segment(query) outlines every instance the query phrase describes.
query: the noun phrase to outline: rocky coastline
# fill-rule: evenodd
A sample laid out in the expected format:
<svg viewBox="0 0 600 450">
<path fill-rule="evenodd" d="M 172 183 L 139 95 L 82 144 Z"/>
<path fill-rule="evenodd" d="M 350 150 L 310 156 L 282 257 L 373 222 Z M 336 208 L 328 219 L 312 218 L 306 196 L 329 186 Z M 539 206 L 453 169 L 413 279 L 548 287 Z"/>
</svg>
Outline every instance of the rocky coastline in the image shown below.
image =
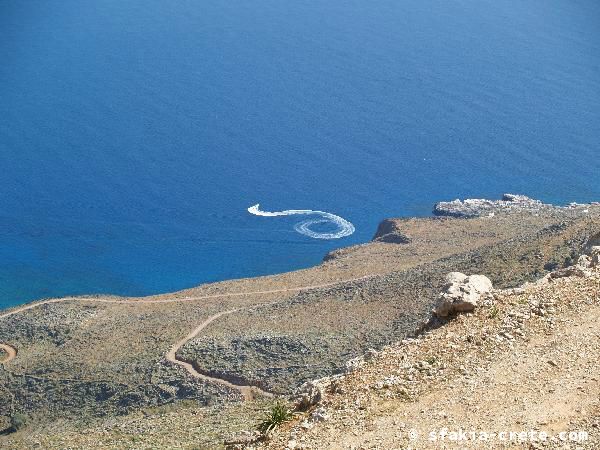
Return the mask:
<svg viewBox="0 0 600 450">
<path fill-rule="evenodd" d="M 239 429 L 247 428 L 246 406 L 242 406 L 240 394 L 221 385 L 194 379 L 164 358 L 170 347 L 197 325 L 225 310 L 238 312 L 225 315 L 177 350 L 180 358 L 204 373 L 240 384 L 255 385 L 285 398 L 309 381 L 342 374 L 365 355 L 410 338 L 432 321 L 431 311 L 437 308 L 440 320 L 457 312 L 473 311 L 480 295 L 490 290 L 487 280 L 497 289 L 510 289 L 553 274 L 569 273 L 588 249 L 600 244 L 600 203 L 555 207 L 524 196 L 505 194 L 501 200 L 458 200 L 436 204 L 433 218 L 388 218 L 380 224 L 371 242 L 331 252 L 318 267 L 291 273 L 208 285 L 181 292 L 119 303 L 61 302 L 30 309 L 3 321 L 0 331 L 0 341 L 18 349 L 18 358 L 0 366 L 0 393 L 11 400 L 0 405 L 0 421 L 7 425 L 15 413 L 28 415 L 41 443 L 48 432 L 63 434 L 77 425 L 104 423 L 108 418 L 127 417 L 159 408 L 177 409 L 194 405 L 214 418 L 224 411 L 240 419 Z M 2 439 L 18 448 L 26 448 L 32 441 L 20 434 Z M 222 437 L 226 427 L 207 418 L 206 426 Z M 483 274 L 485 279 L 456 275 L 449 281 L 448 273 Z"/>
<path fill-rule="evenodd" d="M 472 218 L 492 215 L 497 213 L 523 211 L 533 213 L 559 211 L 569 209 L 573 210 L 584 211 L 591 206 L 598 206 L 600 203 L 596 202 L 587 204 L 572 203 L 566 206 L 560 206 L 544 203 L 524 195 L 514 194 L 504 194 L 500 200 L 476 199 L 455 200 L 437 203 L 434 207 L 433 214 L 437 216 L 444 216 L 462 218 Z"/>
</svg>

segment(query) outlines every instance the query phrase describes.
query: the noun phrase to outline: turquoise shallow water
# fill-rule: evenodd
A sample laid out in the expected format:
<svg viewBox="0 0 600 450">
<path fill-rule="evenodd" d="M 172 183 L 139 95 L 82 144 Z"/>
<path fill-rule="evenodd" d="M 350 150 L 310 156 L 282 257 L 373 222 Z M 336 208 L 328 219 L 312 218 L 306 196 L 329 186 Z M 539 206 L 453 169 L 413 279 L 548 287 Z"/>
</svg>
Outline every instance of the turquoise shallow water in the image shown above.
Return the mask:
<svg viewBox="0 0 600 450">
<path fill-rule="evenodd" d="M 459 197 L 494 197 L 512 191 L 558 203 L 600 200 L 600 25 L 600 3 L 590 0 L 346 1 L 137 1 L 99 0 L 92 2 L 6 0 L 0 7 L 0 307 L 43 297 L 85 293 L 140 295 L 176 290 L 209 281 L 290 270 L 316 264 L 329 249 L 370 239 L 380 219 L 388 216 L 429 214 L 434 201 Z M 332 212 L 352 222 L 357 232 L 340 240 L 314 239 L 294 231 L 299 217 L 256 217 L 245 210 L 258 202 L 264 210 L 313 209 Z"/>
</svg>

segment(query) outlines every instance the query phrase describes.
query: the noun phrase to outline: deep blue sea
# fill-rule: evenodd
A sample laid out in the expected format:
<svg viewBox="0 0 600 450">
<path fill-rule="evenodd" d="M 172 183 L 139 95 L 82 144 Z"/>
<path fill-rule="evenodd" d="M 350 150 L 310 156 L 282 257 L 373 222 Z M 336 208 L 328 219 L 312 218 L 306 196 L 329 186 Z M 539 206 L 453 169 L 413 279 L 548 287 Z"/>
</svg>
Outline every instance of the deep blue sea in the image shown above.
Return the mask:
<svg viewBox="0 0 600 450">
<path fill-rule="evenodd" d="M 50 1 L 4 0 L 0 2 L 0 307 L 44 297 L 96 293 L 142 295 L 177 290 L 212 281 L 286 271 L 317 264 L 330 249 L 369 240 L 382 217 L 429 214 L 435 201 L 466 197 L 498 197 L 504 192 L 523 193 L 553 203 L 600 200 L 600 2 L 596 0 L 214 0 L 58 0 Z M 246 209 L 258 202 L 263 210 L 311 209 L 332 212 L 355 224 L 356 233 L 341 239 L 315 239 L 294 231 L 300 217 L 254 217 Z"/>
</svg>

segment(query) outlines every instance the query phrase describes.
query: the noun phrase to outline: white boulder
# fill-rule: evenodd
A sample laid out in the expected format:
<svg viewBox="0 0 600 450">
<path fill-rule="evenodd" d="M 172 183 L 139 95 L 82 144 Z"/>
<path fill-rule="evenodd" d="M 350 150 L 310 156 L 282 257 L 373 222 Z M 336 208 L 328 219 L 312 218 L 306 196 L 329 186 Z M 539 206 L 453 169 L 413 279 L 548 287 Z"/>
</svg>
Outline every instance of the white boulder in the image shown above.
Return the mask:
<svg viewBox="0 0 600 450">
<path fill-rule="evenodd" d="M 443 291 L 439 296 L 437 305 L 433 312 L 439 317 L 446 317 L 452 314 L 460 313 L 471 312 L 477 307 L 482 296 L 492 291 L 493 287 L 492 283 L 486 276 L 480 275 L 472 275 L 468 276 L 459 272 L 451 272 L 446 277 L 446 284 Z"/>
<path fill-rule="evenodd" d="M 335 375 L 330 377 L 326 377 L 306 382 L 295 390 L 295 411 L 306 411 L 318 404 L 319 404 L 332 385 L 332 383 L 340 379 L 340 375 Z"/>
</svg>

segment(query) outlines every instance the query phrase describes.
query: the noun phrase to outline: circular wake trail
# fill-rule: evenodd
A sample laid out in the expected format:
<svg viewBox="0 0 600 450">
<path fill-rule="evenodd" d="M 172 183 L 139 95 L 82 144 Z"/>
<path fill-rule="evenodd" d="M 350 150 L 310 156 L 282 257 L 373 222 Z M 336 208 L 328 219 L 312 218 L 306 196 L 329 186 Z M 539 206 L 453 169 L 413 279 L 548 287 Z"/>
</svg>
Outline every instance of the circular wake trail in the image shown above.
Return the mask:
<svg viewBox="0 0 600 450">
<path fill-rule="evenodd" d="M 266 217 L 272 217 L 296 215 L 313 215 L 318 216 L 317 218 L 305 220 L 296 224 L 294 228 L 297 232 L 315 239 L 337 239 L 348 236 L 354 233 L 355 229 L 354 225 L 350 222 L 339 216 L 327 212 L 312 210 L 289 210 L 274 212 L 263 211 L 259 209 L 259 203 L 248 208 L 248 212 L 254 215 Z M 338 229 L 334 232 L 320 232 L 314 231 L 310 228 L 316 224 L 333 223 Z"/>
</svg>

